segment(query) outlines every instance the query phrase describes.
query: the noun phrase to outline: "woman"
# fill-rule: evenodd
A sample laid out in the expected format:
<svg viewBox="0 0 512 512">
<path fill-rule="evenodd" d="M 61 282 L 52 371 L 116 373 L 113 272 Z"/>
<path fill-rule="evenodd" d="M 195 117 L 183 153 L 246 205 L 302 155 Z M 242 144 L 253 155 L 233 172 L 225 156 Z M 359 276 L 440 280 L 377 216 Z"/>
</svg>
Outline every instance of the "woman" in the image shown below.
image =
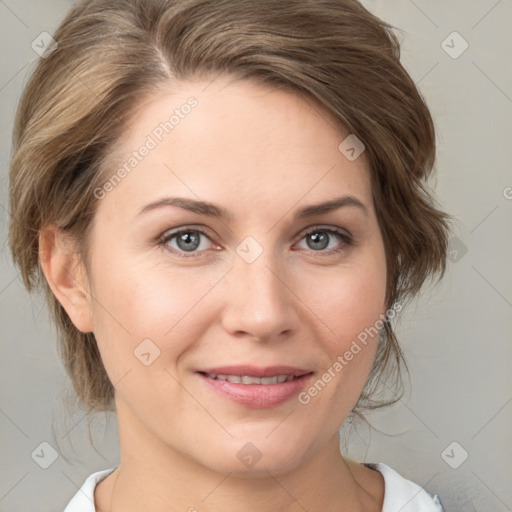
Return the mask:
<svg viewBox="0 0 512 512">
<path fill-rule="evenodd" d="M 444 274 L 450 216 L 436 208 L 427 185 L 435 157 L 435 133 L 427 106 L 399 61 L 399 45 L 389 26 L 352 0 L 259 0 L 85 0 L 73 7 L 60 26 L 27 85 L 17 113 L 11 169 L 11 248 L 28 290 L 42 285 L 58 328 L 62 358 L 83 406 L 91 410 L 117 411 L 121 458 L 120 466 L 90 475 L 65 512 L 186 510 L 423 512 L 442 511 L 440 500 L 383 463 L 359 463 L 340 455 L 338 430 L 347 418 L 398 400 L 378 401 L 374 396 L 384 385 L 381 379 L 392 367 L 398 377 L 403 357 L 390 321 L 432 276 Z"/>
</svg>

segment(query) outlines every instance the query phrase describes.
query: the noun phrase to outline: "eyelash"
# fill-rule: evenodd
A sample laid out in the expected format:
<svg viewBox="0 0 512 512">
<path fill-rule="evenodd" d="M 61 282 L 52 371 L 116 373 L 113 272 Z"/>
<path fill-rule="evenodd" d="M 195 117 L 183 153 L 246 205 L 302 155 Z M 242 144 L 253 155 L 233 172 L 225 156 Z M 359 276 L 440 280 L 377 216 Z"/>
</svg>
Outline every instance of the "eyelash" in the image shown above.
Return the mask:
<svg viewBox="0 0 512 512">
<path fill-rule="evenodd" d="M 199 233 L 210 240 L 208 233 L 204 229 L 193 227 L 184 227 L 175 231 L 164 233 L 157 241 L 158 245 L 171 252 L 179 257 L 188 258 L 192 258 L 199 257 L 203 251 L 186 253 L 186 251 L 178 251 L 175 249 L 170 249 L 167 245 L 172 239 L 181 234 L 189 232 Z M 299 241 L 312 234 L 322 232 L 338 237 L 343 242 L 341 247 L 335 249 L 314 251 L 313 249 L 312 252 L 324 253 L 326 255 L 332 255 L 343 251 L 349 246 L 353 245 L 353 240 L 351 236 L 346 233 L 336 229 L 330 228 L 325 228 L 320 226 L 316 226 L 303 234 Z"/>
</svg>

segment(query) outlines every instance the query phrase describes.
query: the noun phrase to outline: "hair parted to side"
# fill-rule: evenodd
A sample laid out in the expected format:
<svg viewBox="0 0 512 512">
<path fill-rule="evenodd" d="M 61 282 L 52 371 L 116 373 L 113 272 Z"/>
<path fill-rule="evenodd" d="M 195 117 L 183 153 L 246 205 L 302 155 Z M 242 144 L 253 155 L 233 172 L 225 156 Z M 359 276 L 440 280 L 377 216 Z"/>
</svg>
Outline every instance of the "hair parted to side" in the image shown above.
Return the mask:
<svg viewBox="0 0 512 512">
<path fill-rule="evenodd" d="M 435 133 L 431 115 L 416 86 L 399 61 L 400 48 L 392 26 L 374 16 L 354 0 L 82 0 L 70 10 L 53 36 L 59 47 L 39 61 L 24 90 L 16 116 L 10 172 L 10 247 L 28 292 L 42 286 L 58 331 L 60 353 L 80 403 L 87 409 L 98 411 L 114 410 L 114 389 L 105 371 L 93 333 L 82 333 L 75 327 L 52 292 L 41 270 L 38 239 L 41 228 L 52 222 L 76 240 L 83 263 L 88 263 L 88 238 L 98 201 L 93 192 L 113 170 L 105 167 L 111 149 L 129 127 L 130 118 L 147 98 L 181 80 L 214 77 L 224 73 L 303 95 L 327 110 L 365 144 L 365 154 L 370 170 L 374 203 L 385 246 L 387 269 L 386 304 L 404 304 L 417 295 L 426 279 L 445 275 L 450 216 L 437 208 L 427 182 L 433 170 L 435 155 Z M 400 368 L 406 364 L 391 323 L 385 321 L 371 375 L 352 413 L 362 418 L 362 411 L 394 403 L 399 399 L 375 400 L 381 377 L 391 369 L 401 387 Z"/>
</svg>

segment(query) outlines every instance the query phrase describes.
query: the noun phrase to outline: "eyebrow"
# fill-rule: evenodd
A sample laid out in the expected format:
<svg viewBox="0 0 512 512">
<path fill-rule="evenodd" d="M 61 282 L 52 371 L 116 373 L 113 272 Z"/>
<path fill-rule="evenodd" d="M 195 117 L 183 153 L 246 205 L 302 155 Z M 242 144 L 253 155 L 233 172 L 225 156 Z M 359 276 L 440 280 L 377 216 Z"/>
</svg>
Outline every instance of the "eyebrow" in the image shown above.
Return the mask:
<svg viewBox="0 0 512 512">
<path fill-rule="evenodd" d="M 166 197 L 146 205 L 140 210 L 138 215 L 160 208 L 170 206 L 175 206 L 194 213 L 208 216 L 226 221 L 233 221 L 233 214 L 223 207 L 214 204 L 206 201 L 200 201 L 188 198 L 172 197 Z M 307 206 L 302 208 L 295 213 L 294 217 L 296 220 L 310 217 L 331 212 L 340 208 L 350 206 L 359 208 L 368 217 L 368 210 L 360 200 L 353 196 L 345 195 L 329 201 Z"/>
</svg>

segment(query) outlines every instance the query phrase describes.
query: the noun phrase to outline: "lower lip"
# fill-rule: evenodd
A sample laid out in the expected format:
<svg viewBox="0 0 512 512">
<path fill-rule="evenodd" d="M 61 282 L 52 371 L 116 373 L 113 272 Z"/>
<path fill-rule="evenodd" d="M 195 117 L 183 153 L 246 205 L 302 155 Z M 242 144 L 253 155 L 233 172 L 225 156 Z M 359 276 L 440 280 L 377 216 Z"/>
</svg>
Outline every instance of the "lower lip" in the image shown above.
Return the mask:
<svg viewBox="0 0 512 512">
<path fill-rule="evenodd" d="M 278 405 L 295 396 L 304 388 L 314 374 L 309 374 L 296 378 L 291 381 L 287 382 L 271 384 L 250 384 L 234 383 L 224 380 L 214 379 L 206 375 L 199 373 L 198 375 L 215 391 L 225 397 L 233 401 L 250 408 L 258 409 L 271 408 Z"/>
</svg>

